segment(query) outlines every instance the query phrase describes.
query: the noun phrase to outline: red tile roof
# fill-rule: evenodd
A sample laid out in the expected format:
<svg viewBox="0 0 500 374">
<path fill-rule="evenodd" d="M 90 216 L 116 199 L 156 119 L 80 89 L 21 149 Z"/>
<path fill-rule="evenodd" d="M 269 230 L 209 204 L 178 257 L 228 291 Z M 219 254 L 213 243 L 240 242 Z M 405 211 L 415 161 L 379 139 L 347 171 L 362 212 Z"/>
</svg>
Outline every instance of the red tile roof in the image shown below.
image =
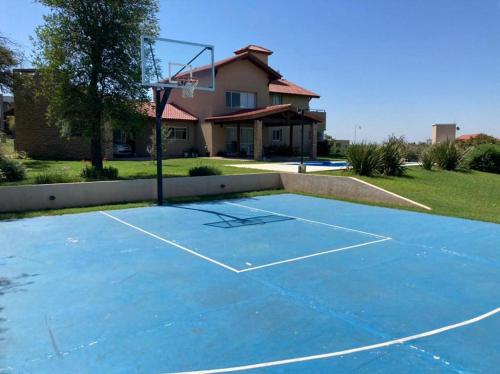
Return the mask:
<svg viewBox="0 0 500 374">
<path fill-rule="evenodd" d="M 477 137 L 482 134 L 465 134 L 456 138 L 456 140 L 463 141 L 469 140 Z"/>
<path fill-rule="evenodd" d="M 162 119 L 168 120 L 187 121 L 198 121 L 198 118 L 176 105 L 168 102 L 162 114 Z M 156 118 L 155 105 L 154 103 L 146 103 L 145 108 L 147 112 L 148 117 Z"/>
<path fill-rule="evenodd" d="M 297 109 L 291 104 L 282 104 L 280 105 L 276 105 L 268 106 L 263 108 L 249 109 L 245 109 L 231 113 L 223 115 L 210 117 L 206 118 L 207 121 L 220 122 L 228 122 L 257 119 L 263 118 L 275 114 L 290 111 L 298 115 Z M 322 120 L 309 113 L 305 113 L 304 117 L 314 121 L 320 122 Z"/>
<path fill-rule="evenodd" d="M 315 98 L 319 98 L 319 95 L 295 84 L 294 83 L 284 79 L 277 79 L 279 80 L 272 81 L 269 85 L 269 92 L 274 93 L 289 94 L 296 95 L 307 96 Z"/>
<path fill-rule="evenodd" d="M 238 55 L 245 52 L 251 51 L 256 52 L 263 53 L 267 55 L 270 55 L 274 52 L 266 48 L 256 45 L 248 45 L 245 47 L 234 51 L 235 54 Z"/>
</svg>

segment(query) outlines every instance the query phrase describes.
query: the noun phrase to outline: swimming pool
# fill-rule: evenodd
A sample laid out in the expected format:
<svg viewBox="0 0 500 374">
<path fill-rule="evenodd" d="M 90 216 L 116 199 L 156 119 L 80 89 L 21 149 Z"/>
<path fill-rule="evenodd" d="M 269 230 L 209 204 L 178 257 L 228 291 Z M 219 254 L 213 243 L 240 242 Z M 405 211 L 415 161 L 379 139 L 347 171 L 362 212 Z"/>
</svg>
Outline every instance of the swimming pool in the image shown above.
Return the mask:
<svg viewBox="0 0 500 374">
<path fill-rule="evenodd" d="M 303 163 L 307 166 L 318 166 L 337 167 L 347 167 L 348 163 L 345 161 L 330 161 L 326 160 L 328 161 L 307 161 Z M 299 162 L 294 162 L 292 163 L 287 163 L 290 164 L 294 165 L 298 165 L 301 163 Z"/>
</svg>

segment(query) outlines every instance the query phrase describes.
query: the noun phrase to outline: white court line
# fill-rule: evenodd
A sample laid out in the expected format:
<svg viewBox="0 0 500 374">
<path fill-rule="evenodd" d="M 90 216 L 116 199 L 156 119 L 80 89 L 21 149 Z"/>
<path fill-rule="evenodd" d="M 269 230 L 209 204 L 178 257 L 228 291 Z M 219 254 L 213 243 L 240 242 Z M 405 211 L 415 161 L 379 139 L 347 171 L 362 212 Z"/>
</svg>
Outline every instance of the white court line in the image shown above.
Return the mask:
<svg viewBox="0 0 500 374">
<path fill-rule="evenodd" d="M 309 356 L 298 357 L 294 358 L 265 362 L 254 364 L 214 369 L 191 371 L 187 371 L 171 373 L 169 374 L 200 374 L 223 373 L 232 372 L 262 368 L 295 363 L 323 359 L 346 355 L 385 347 L 393 345 L 400 344 L 438 334 L 472 324 L 476 323 L 482 320 L 492 316 L 500 312 L 500 307 L 468 320 L 414 335 L 375 344 L 333 352 Z"/>
<path fill-rule="evenodd" d="M 249 268 L 246 268 L 238 271 L 241 273 L 256 270 L 268 267 L 282 264 L 301 260 L 309 258 L 323 255 L 331 253 L 343 251 L 372 244 L 389 240 L 392 238 L 385 238 L 369 242 L 359 244 L 325 251 L 311 254 L 289 259 L 279 261 Z"/>
<path fill-rule="evenodd" d="M 237 273 L 241 272 L 240 271 L 225 264 L 213 259 L 208 257 L 188 248 L 169 240 L 147 231 L 141 228 L 131 224 L 101 210 L 100 213 L 123 224 L 152 237 L 159 240 L 176 247 L 191 254 L 210 262 Z"/>
<path fill-rule="evenodd" d="M 302 221 L 331 227 L 344 230 L 360 233 L 380 238 L 387 239 L 392 239 L 392 238 L 385 236 L 354 229 L 336 225 L 330 224 L 324 222 L 316 221 L 300 217 L 289 215 L 284 214 L 271 211 L 244 205 L 236 203 L 226 202 L 224 204 L 245 208 L 251 210 L 259 211 L 280 216 L 285 217 L 291 218 Z"/>
</svg>

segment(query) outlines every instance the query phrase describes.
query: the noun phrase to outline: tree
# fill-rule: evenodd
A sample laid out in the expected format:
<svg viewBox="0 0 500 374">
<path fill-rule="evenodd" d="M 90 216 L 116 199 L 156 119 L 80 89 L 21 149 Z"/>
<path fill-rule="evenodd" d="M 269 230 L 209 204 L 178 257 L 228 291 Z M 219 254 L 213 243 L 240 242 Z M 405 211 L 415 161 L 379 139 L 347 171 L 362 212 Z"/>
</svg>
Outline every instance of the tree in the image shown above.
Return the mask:
<svg viewBox="0 0 500 374">
<path fill-rule="evenodd" d="M 8 39 L 0 35 L 0 92 L 11 90 L 13 81 L 12 68 L 17 65 L 20 61 L 20 56 L 18 52 L 14 50 L 13 43 Z"/>
<path fill-rule="evenodd" d="M 101 171 L 103 164 L 102 139 L 102 130 L 105 123 L 117 128 L 127 128 L 145 117 L 138 102 L 147 100 L 147 89 L 141 85 L 140 72 L 140 34 L 156 35 L 159 31 L 156 15 L 158 8 L 157 0 L 38 0 L 49 8 L 51 12 L 44 19 L 45 23 L 36 29 L 35 52 L 35 64 L 41 73 L 41 86 L 48 101 L 47 118 L 50 124 L 55 124 L 73 133 L 78 133 L 90 139 L 92 166 Z"/>
</svg>

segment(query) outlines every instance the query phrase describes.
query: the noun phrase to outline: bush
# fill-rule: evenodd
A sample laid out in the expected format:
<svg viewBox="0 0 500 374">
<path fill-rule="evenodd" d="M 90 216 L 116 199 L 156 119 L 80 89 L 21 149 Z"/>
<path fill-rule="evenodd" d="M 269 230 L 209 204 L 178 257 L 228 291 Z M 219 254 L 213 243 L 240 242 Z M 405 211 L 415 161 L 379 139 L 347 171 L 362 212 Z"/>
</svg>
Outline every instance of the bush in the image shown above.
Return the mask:
<svg viewBox="0 0 500 374">
<path fill-rule="evenodd" d="M 371 176 L 379 170 L 381 166 L 381 160 L 379 151 L 376 144 L 359 143 L 349 146 L 346 152 L 346 157 L 349 164 L 352 169 L 356 174 L 366 176 Z"/>
<path fill-rule="evenodd" d="M 434 164 L 432 148 L 431 150 L 430 148 L 425 150 L 420 154 L 419 160 L 421 164 L 422 167 L 427 170 L 431 170 Z"/>
<path fill-rule="evenodd" d="M 426 143 L 407 143 L 406 146 L 406 160 L 410 162 L 414 162 L 421 161 L 421 160 L 423 153 L 427 151 L 430 147 L 430 145 Z"/>
<path fill-rule="evenodd" d="M 474 137 L 467 140 L 461 140 L 457 141 L 457 145 L 463 148 L 467 148 L 471 146 L 477 146 L 481 144 L 500 144 L 500 140 L 492 136 L 490 136 L 486 134 L 478 134 L 478 135 Z"/>
<path fill-rule="evenodd" d="M 189 169 L 189 175 L 192 176 L 202 176 L 217 175 L 221 175 L 222 171 L 219 169 L 215 167 L 209 166 L 196 166 L 198 167 L 193 167 Z"/>
<path fill-rule="evenodd" d="M 383 143 L 381 147 L 379 148 L 380 160 L 381 163 L 379 169 L 380 173 L 389 176 L 402 176 L 406 171 L 404 166 L 406 154 L 405 147 L 406 144 L 403 137 L 399 138 L 391 135 L 387 141 Z"/>
<path fill-rule="evenodd" d="M 433 146 L 432 151 L 432 156 L 433 160 L 437 165 L 440 168 L 444 170 L 456 170 L 460 165 L 464 152 L 458 148 L 454 142 L 448 140 L 445 142 L 439 143 Z"/>
<path fill-rule="evenodd" d="M 73 178 L 63 171 L 48 171 L 50 172 L 46 172 L 36 175 L 34 183 L 37 184 L 45 184 L 62 183 L 66 183 L 73 182 L 75 178 Z"/>
<path fill-rule="evenodd" d="M 20 161 L 0 155 L 0 172 L 1 176 L 0 178 L 6 181 L 17 181 L 22 180 L 26 178 L 26 169 L 24 165 Z"/>
<path fill-rule="evenodd" d="M 496 173 L 500 174 L 500 145 L 490 144 L 481 144 L 476 147 L 467 155 L 466 162 L 467 166 L 472 169 L 487 172 Z"/>
<path fill-rule="evenodd" d="M 330 155 L 332 144 L 330 140 L 324 139 L 326 140 L 318 141 L 317 144 L 317 155 L 321 157 L 327 157 Z"/>
<path fill-rule="evenodd" d="M 81 177 L 87 180 L 113 179 L 117 179 L 119 173 L 118 169 L 110 166 L 104 168 L 100 171 L 93 166 L 88 164 L 81 172 Z"/>
</svg>

